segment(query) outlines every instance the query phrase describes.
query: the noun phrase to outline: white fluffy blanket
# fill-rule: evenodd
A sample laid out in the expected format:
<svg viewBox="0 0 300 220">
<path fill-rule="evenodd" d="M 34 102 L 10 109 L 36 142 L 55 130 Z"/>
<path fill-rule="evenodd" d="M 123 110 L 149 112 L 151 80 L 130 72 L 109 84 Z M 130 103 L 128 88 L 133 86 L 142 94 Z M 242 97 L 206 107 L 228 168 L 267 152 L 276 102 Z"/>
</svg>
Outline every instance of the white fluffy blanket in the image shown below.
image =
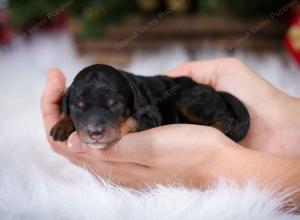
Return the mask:
<svg viewBox="0 0 300 220">
<path fill-rule="evenodd" d="M 273 198 L 271 189 L 258 189 L 253 182 L 242 188 L 222 180 L 206 191 L 192 189 L 157 186 L 144 192 L 138 192 L 112 185 L 103 181 L 99 183 L 86 171 L 73 165 L 63 158 L 51 151 L 45 139 L 39 109 L 39 101 L 45 82 L 47 69 L 52 66 L 60 67 L 67 75 L 69 80 L 83 67 L 88 65 L 90 61 L 77 57 L 71 40 L 67 34 L 57 34 L 52 36 L 37 36 L 25 45 L 20 40 L 13 50 L 8 53 L 0 52 L 0 90 L 1 99 L 0 119 L 0 216 L 0 220 L 20 219 L 24 220 L 47 219 L 51 220 L 60 219 L 68 220 L 119 219 L 212 219 L 227 220 L 242 219 L 281 220 L 300 219 L 300 217 L 280 210 L 287 193 Z M 275 85 L 295 96 L 300 96 L 299 86 L 300 80 L 300 73 L 293 64 L 289 62 L 286 55 L 270 55 L 259 58 L 246 52 L 239 52 L 235 55 L 243 58 Z M 175 46 L 152 54 L 137 54 L 128 69 L 141 74 L 150 74 L 162 72 L 192 58 L 198 59 L 227 56 L 224 52 L 215 50 L 208 46 L 193 57 L 189 57 L 187 53 L 180 47 Z"/>
</svg>

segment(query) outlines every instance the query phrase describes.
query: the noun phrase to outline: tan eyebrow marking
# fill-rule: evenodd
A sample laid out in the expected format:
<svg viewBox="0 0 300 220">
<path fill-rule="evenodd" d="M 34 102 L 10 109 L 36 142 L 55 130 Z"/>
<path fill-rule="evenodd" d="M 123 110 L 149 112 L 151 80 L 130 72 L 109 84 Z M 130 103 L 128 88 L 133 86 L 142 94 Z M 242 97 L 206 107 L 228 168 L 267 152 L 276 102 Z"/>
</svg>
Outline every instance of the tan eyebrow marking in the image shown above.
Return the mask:
<svg viewBox="0 0 300 220">
<path fill-rule="evenodd" d="M 107 106 L 110 106 L 114 104 L 115 102 L 116 101 L 112 98 L 108 98 L 106 101 Z"/>
<path fill-rule="evenodd" d="M 83 108 L 85 107 L 85 103 L 82 101 L 80 101 L 77 103 L 78 107 Z"/>
</svg>

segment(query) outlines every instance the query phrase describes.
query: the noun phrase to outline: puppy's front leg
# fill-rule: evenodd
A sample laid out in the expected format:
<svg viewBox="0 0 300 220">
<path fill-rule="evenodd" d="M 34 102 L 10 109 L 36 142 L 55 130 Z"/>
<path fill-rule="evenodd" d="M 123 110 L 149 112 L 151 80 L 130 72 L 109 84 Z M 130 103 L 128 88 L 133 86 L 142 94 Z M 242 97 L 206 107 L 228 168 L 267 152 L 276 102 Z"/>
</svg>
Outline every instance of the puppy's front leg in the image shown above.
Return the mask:
<svg viewBox="0 0 300 220">
<path fill-rule="evenodd" d="M 69 116 L 63 115 L 63 116 L 60 121 L 57 122 L 52 129 L 51 128 L 50 135 L 54 140 L 55 141 L 63 141 L 67 140 L 70 134 L 74 131 L 75 131 L 75 128 L 72 120 Z"/>
</svg>

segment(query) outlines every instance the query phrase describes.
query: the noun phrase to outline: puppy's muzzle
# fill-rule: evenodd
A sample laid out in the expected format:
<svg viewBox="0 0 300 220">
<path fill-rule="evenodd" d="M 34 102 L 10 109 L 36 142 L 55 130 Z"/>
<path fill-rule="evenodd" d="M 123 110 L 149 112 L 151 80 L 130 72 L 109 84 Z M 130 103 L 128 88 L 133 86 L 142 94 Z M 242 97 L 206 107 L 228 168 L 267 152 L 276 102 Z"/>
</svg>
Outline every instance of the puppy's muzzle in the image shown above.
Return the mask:
<svg viewBox="0 0 300 220">
<path fill-rule="evenodd" d="M 89 127 L 87 131 L 87 132 L 91 139 L 96 140 L 100 140 L 102 137 L 105 131 L 105 128 L 103 127 L 93 128 L 95 127 Z"/>
</svg>

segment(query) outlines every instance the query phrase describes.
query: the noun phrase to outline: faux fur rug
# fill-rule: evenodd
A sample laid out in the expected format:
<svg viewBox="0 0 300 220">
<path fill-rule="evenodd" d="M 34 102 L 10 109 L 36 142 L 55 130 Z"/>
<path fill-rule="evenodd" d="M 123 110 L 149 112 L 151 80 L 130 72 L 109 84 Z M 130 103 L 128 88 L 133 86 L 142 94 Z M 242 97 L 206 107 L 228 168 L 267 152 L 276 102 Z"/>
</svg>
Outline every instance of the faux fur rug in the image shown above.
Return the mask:
<svg viewBox="0 0 300 220">
<path fill-rule="evenodd" d="M 130 219 L 193 219 L 204 219 L 231 220 L 238 219 L 285 220 L 300 219 L 300 217 L 280 210 L 288 193 L 276 197 L 272 197 L 272 189 L 258 189 L 251 181 L 247 186 L 240 188 L 233 183 L 229 183 L 221 180 L 208 190 L 204 191 L 179 187 L 170 187 L 160 186 L 141 192 L 114 186 L 104 181 L 99 183 L 86 171 L 71 164 L 67 160 L 52 152 L 45 139 L 39 109 L 39 101 L 45 82 L 47 69 L 53 66 L 59 67 L 66 73 L 70 82 L 76 72 L 91 62 L 88 60 L 77 57 L 72 41 L 67 34 L 62 33 L 49 36 L 35 36 L 32 41 L 25 44 L 20 41 L 9 53 L 0 51 L 0 90 L 1 98 L 0 119 L 0 220 L 29 220 L 42 219 L 57 220 Z M 274 84 L 290 94 L 300 97 L 299 85 L 300 81 L 299 69 L 292 63 L 286 55 L 270 55 L 262 57 L 257 57 L 249 53 L 238 51 L 235 56 L 241 57 Z M 150 74 L 162 72 L 190 59 L 202 59 L 227 56 L 226 52 L 215 50 L 209 46 L 205 47 L 191 58 L 181 46 L 173 46 L 151 54 L 145 54 L 138 52 L 128 69 L 140 74 Z"/>
</svg>

